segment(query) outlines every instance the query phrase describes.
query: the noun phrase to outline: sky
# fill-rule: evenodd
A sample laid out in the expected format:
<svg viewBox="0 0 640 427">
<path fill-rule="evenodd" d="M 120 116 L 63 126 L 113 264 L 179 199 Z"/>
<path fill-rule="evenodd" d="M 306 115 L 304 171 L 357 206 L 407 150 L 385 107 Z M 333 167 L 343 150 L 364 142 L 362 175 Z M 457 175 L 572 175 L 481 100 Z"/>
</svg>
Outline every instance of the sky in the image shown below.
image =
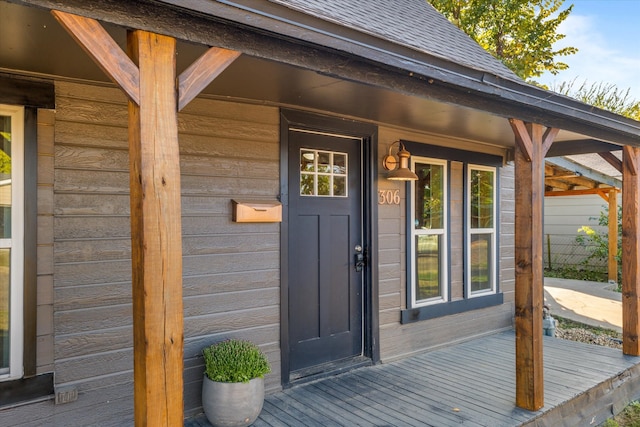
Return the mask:
<svg viewBox="0 0 640 427">
<path fill-rule="evenodd" d="M 630 89 L 630 97 L 640 102 L 640 0 L 565 0 L 562 10 L 573 4 L 573 10 L 565 21 L 560 25 L 558 32 L 567 36 L 553 47 L 573 46 L 579 49 L 578 53 L 567 57 L 557 58 L 569 65 L 569 69 L 560 72 L 555 76 L 547 72 L 535 80 L 548 85 L 557 84 L 577 78 L 575 87 L 586 80 L 589 86 L 593 83 L 615 84 L 621 90 Z"/>
</svg>

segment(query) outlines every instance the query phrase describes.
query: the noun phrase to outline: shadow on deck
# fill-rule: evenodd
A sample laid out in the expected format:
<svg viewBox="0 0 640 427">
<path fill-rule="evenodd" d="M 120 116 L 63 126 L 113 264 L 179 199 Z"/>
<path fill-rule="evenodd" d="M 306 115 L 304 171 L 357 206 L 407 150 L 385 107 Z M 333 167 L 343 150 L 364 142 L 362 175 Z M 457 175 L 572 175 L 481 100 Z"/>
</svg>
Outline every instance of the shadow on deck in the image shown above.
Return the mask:
<svg viewBox="0 0 640 427">
<path fill-rule="evenodd" d="M 619 350 L 547 337 L 544 342 L 545 407 L 535 413 L 515 407 L 515 337 L 513 332 L 503 332 L 393 362 L 359 369 L 333 377 L 298 386 L 267 396 L 263 410 L 254 426 L 458 426 L 581 426 L 598 425 L 632 401 L 640 396 L 640 357 L 626 357 Z M 186 420 L 185 426 L 192 427 L 210 426 L 203 414 Z"/>
</svg>

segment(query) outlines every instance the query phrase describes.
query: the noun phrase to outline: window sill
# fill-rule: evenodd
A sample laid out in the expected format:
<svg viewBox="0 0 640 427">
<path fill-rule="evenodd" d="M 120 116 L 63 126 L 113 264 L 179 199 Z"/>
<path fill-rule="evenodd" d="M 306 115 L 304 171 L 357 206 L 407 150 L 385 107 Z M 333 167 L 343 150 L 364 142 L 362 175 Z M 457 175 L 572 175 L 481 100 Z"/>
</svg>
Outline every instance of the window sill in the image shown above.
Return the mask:
<svg viewBox="0 0 640 427">
<path fill-rule="evenodd" d="M 16 406 L 20 404 L 36 400 L 44 397 L 53 396 L 54 392 L 53 381 L 53 373 L 48 373 L 25 379 L 0 382 L 0 409 L 7 407 Z"/>
<path fill-rule="evenodd" d="M 503 304 L 503 293 L 499 293 L 489 295 L 476 297 L 450 302 L 425 306 L 417 308 L 406 309 L 401 312 L 401 324 L 406 324 L 465 312 L 467 311 L 480 309 Z"/>
</svg>

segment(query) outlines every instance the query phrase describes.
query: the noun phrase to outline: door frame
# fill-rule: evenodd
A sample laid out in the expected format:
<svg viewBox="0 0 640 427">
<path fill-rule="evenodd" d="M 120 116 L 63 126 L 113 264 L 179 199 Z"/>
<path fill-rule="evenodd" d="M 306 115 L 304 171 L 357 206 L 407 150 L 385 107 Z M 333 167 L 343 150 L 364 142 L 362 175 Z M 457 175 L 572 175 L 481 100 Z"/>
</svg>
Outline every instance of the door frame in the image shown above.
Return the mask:
<svg viewBox="0 0 640 427">
<path fill-rule="evenodd" d="M 362 238 L 363 246 L 368 252 L 368 261 L 364 269 L 363 284 L 363 355 L 368 358 L 375 364 L 380 361 L 379 336 L 378 269 L 378 253 L 377 242 L 378 228 L 377 181 L 377 148 L 378 130 L 376 125 L 335 117 L 281 108 L 280 119 L 280 199 L 283 206 L 280 240 L 281 249 L 280 276 L 280 322 L 281 382 L 284 388 L 290 385 L 289 336 L 289 307 L 288 302 L 289 280 L 288 276 L 289 264 L 289 236 L 288 187 L 289 171 L 288 167 L 289 129 L 294 127 L 298 129 L 362 138 L 362 190 L 363 234 Z"/>
</svg>

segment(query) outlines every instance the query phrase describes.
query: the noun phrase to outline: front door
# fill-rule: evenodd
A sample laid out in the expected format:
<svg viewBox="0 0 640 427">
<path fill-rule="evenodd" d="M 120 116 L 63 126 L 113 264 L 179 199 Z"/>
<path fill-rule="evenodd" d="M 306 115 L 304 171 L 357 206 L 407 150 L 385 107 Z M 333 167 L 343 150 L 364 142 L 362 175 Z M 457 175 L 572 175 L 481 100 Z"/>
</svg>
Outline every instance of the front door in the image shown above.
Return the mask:
<svg viewBox="0 0 640 427">
<path fill-rule="evenodd" d="M 362 229 L 363 225 L 361 174 L 362 140 L 358 138 L 290 130 L 288 158 L 289 176 L 288 291 L 289 357 L 290 379 L 317 373 L 351 362 L 363 355 L 363 267 L 356 260 L 357 255 L 363 255 Z"/>
</svg>

